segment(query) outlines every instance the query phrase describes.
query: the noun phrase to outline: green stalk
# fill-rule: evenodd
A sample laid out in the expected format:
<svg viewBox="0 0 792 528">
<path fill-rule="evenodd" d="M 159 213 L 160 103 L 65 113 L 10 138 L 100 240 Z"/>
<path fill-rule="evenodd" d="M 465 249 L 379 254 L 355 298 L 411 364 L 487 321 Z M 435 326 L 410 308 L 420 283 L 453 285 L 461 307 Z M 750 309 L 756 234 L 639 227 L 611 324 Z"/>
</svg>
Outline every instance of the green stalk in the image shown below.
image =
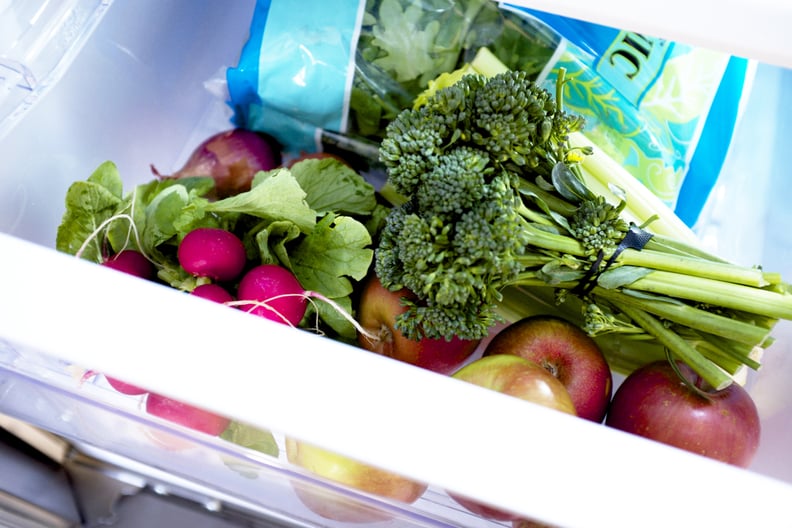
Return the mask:
<svg viewBox="0 0 792 528">
<path fill-rule="evenodd" d="M 760 327 L 731 318 L 696 308 L 687 304 L 668 302 L 633 296 L 628 293 L 607 289 L 600 287 L 594 287 L 593 294 L 612 302 L 619 302 L 646 311 L 664 319 L 698 330 L 723 337 L 744 344 L 752 346 L 763 344 L 768 335 L 768 330 Z"/>
<path fill-rule="evenodd" d="M 477 52 L 470 64 L 471 67 L 479 74 L 489 78 L 499 74 L 508 71 L 507 66 L 499 59 L 486 47 L 481 47 Z"/>
<path fill-rule="evenodd" d="M 550 227 L 556 227 L 552 220 L 542 213 L 532 209 L 525 207 L 521 201 L 517 207 L 519 213 L 524 218 L 530 222 L 540 225 L 544 225 Z"/>
<path fill-rule="evenodd" d="M 612 303 L 621 311 L 654 337 L 674 355 L 683 361 L 695 371 L 709 384 L 717 390 L 722 390 L 731 384 L 734 380 L 726 372 L 709 360 L 684 339 L 674 332 L 668 329 L 659 321 L 655 317 L 644 311 L 620 302 Z"/>
<path fill-rule="evenodd" d="M 645 276 L 636 280 L 629 284 L 630 289 L 652 292 L 670 296 L 756 314 L 778 319 L 792 319 L 792 295 L 783 294 L 768 290 L 699 277 L 695 277 L 683 274 L 664 271 L 653 271 Z"/>
<path fill-rule="evenodd" d="M 530 235 L 529 244 L 544 249 L 581 257 L 586 257 L 586 252 L 581 244 L 576 240 L 570 237 L 549 232 L 541 229 L 529 223 L 525 228 Z"/>
<path fill-rule="evenodd" d="M 765 280 L 761 270 L 754 268 L 749 268 L 726 263 L 706 261 L 698 258 L 692 258 L 679 255 L 673 255 L 649 249 L 638 250 L 628 249 L 621 253 L 618 259 L 621 264 L 681 273 L 692 276 L 705 277 L 716 280 L 760 288 L 770 284 Z"/>
<path fill-rule="evenodd" d="M 716 358 L 721 358 L 716 361 L 722 368 L 725 364 L 720 361 L 733 361 L 746 366 L 754 370 L 758 370 L 761 366 L 760 362 L 755 359 L 755 350 L 762 348 L 760 347 L 747 347 L 716 336 L 708 335 L 701 335 L 702 340 L 695 346 L 709 357 Z"/>
<path fill-rule="evenodd" d="M 576 206 L 542 189 L 534 183 L 521 178 L 519 185 L 519 191 L 523 194 L 533 193 L 549 207 L 553 211 L 567 217 L 571 216 L 577 209 Z"/>
<path fill-rule="evenodd" d="M 706 251 L 701 249 L 696 245 L 692 245 L 685 242 L 654 233 L 651 239 L 649 240 L 644 249 L 650 249 L 670 254 L 674 254 L 692 257 L 697 257 L 705 260 L 727 264 L 729 262 Z M 651 231 L 651 227 L 648 229 Z"/>
</svg>

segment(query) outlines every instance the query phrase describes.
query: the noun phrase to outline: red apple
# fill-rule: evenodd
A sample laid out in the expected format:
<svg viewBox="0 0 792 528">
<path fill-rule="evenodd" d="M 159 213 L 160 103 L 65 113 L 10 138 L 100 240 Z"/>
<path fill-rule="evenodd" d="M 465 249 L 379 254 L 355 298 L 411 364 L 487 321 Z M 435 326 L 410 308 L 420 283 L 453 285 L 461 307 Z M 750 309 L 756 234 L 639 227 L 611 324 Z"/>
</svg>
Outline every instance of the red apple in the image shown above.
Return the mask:
<svg viewBox="0 0 792 528">
<path fill-rule="evenodd" d="M 452 377 L 570 414 L 576 415 L 575 406 L 568 392 L 562 383 L 543 367 L 534 362 L 516 355 L 508 354 L 497 354 L 478 359 L 457 371 Z M 519 519 L 518 515 L 489 506 L 449 491 L 449 496 L 470 511 L 487 518 L 502 521 Z"/>
<path fill-rule="evenodd" d="M 465 340 L 454 337 L 450 340 L 424 338 L 417 340 L 407 338 L 395 326 L 397 316 L 408 310 L 402 303 L 402 298 L 414 299 L 415 295 L 407 289 L 391 291 L 384 287 L 376 276 L 371 276 L 364 286 L 359 303 L 359 322 L 367 332 L 376 336 L 375 338 L 359 333 L 357 342 L 365 349 L 442 374 L 450 374 L 459 368 L 472 354 L 478 346 L 479 340 Z"/>
<path fill-rule="evenodd" d="M 427 490 L 427 485 L 349 458 L 308 443 L 286 437 L 286 452 L 288 461 L 328 480 L 368 493 L 409 504 L 414 502 Z M 294 489 L 300 499 L 309 509 L 326 518 L 346 522 L 367 522 L 385 520 L 384 514 L 346 498 L 301 485 L 295 485 Z"/>
<path fill-rule="evenodd" d="M 141 395 L 146 394 L 147 390 L 142 388 L 135 385 L 130 384 L 115 378 L 109 376 L 105 376 L 106 380 L 111 387 L 118 392 L 127 395 Z"/>
<path fill-rule="evenodd" d="M 146 412 L 164 419 L 210 435 L 216 436 L 222 433 L 232 420 L 208 411 L 150 392 L 146 398 Z"/>
<path fill-rule="evenodd" d="M 760 422 L 756 406 L 747 391 L 736 382 L 725 389 L 718 391 L 709 390 L 699 376 L 687 365 L 676 362 L 680 372 L 688 382 L 683 381 L 666 360 L 651 363 L 633 371 L 624 381 L 614 395 L 606 421 L 606 425 L 741 467 L 748 467 L 758 448 L 760 437 Z"/>
<path fill-rule="evenodd" d="M 576 325 L 559 317 L 547 315 L 538 315 L 525 318 L 510 325 L 496 335 L 485 349 L 484 355 L 507 354 L 517 355 L 538 363 L 555 376 L 566 388 L 574 403 L 578 416 L 599 423 L 604 419 L 612 393 L 613 380 L 610 368 L 602 352 L 595 341 Z"/>
</svg>

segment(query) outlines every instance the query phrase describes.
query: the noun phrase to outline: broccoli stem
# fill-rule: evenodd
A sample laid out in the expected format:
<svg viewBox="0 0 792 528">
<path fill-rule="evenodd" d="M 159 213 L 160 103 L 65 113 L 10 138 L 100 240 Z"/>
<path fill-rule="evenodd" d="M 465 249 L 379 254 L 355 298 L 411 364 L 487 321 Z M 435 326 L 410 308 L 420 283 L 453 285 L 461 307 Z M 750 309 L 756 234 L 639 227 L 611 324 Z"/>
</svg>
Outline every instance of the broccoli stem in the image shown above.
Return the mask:
<svg viewBox="0 0 792 528">
<path fill-rule="evenodd" d="M 669 254 L 683 255 L 690 257 L 695 257 L 712 262 L 729 263 L 729 262 L 693 245 L 655 233 L 643 249 L 650 249 L 660 251 Z M 766 277 L 769 275 L 765 273 L 766 282 L 772 283 L 773 281 Z"/>
<path fill-rule="evenodd" d="M 618 260 L 625 265 L 640 266 L 659 270 L 674 271 L 690 275 L 709 278 L 722 281 L 756 287 L 763 287 L 770 284 L 765 278 L 761 270 L 754 268 L 748 268 L 725 263 L 707 261 L 702 259 L 670 254 L 645 248 L 641 250 L 625 249 Z"/>
<path fill-rule="evenodd" d="M 670 296 L 752 313 L 778 319 L 792 319 L 792 295 L 784 294 L 769 290 L 744 286 L 711 279 L 664 271 L 654 271 L 636 280 L 629 285 L 631 289 L 657 293 Z"/>
<path fill-rule="evenodd" d="M 768 329 L 730 317 L 720 315 L 680 303 L 631 295 L 629 291 L 602 288 L 597 286 L 591 292 L 595 299 L 600 298 L 616 304 L 627 305 L 650 313 L 689 328 L 723 337 L 747 345 L 754 346 L 767 345 L 768 336 Z M 532 288 L 545 287 L 549 286 L 543 279 L 530 272 L 525 272 L 510 285 Z M 574 281 L 570 281 L 553 285 L 553 287 L 572 290 L 578 283 Z M 516 301 L 511 302 L 516 306 Z"/>
<path fill-rule="evenodd" d="M 683 361 L 699 374 L 707 383 L 717 390 L 721 390 L 727 387 L 733 382 L 733 378 L 726 372 L 706 357 L 683 338 L 674 332 L 666 328 L 663 323 L 650 314 L 642 310 L 617 301 L 613 304 L 622 312 L 653 336 L 675 356 Z"/>
<path fill-rule="evenodd" d="M 482 47 L 477 52 L 470 64 L 470 65 L 476 72 L 485 77 L 493 77 L 508 70 L 507 66 L 502 63 L 488 48 Z"/>
<path fill-rule="evenodd" d="M 595 287 L 592 293 L 596 296 L 612 301 L 624 303 L 644 310 L 657 316 L 688 327 L 727 338 L 743 344 L 753 346 L 763 344 L 768 336 L 768 330 L 730 317 L 720 315 L 685 304 L 669 302 L 662 300 L 655 300 L 639 297 L 615 290 L 611 290 L 600 287 Z"/>
</svg>

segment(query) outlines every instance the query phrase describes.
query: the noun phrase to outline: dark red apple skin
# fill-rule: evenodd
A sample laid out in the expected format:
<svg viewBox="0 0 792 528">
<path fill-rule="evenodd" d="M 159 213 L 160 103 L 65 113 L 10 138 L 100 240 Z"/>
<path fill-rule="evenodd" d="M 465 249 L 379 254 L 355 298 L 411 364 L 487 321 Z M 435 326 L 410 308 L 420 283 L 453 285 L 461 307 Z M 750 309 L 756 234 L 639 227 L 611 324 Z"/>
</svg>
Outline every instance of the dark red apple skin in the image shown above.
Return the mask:
<svg viewBox="0 0 792 528">
<path fill-rule="evenodd" d="M 362 334 L 358 333 L 358 343 L 364 349 L 443 374 L 451 374 L 464 364 L 477 348 L 480 340 L 463 340 L 455 337 L 450 340 L 424 338 L 417 341 L 405 337 L 395 326 L 397 316 L 408 309 L 402 305 L 402 298 L 415 298 L 414 294 L 406 289 L 391 291 L 384 287 L 376 276 L 372 276 L 367 281 L 361 293 L 358 311 L 358 322 L 369 332 L 376 335 L 380 338 L 373 340 Z"/>
<path fill-rule="evenodd" d="M 538 315 L 525 318 L 515 322 L 498 333 L 490 342 L 485 350 L 483 355 L 508 354 L 518 355 L 541 365 L 553 374 L 567 389 L 574 403 L 578 416 L 598 423 L 602 422 L 605 417 L 612 394 L 613 380 L 610 368 L 601 350 L 595 341 L 576 325 L 559 317 L 547 315 Z"/>
<path fill-rule="evenodd" d="M 668 362 L 660 361 L 648 364 L 632 372 L 619 387 L 614 395 L 606 422 L 608 426 L 670 445 L 740 467 L 748 467 L 758 449 L 761 433 L 760 419 L 754 402 L 747 391 L 736 382 L 719 392 L 709 392 L 706 397 L 692 390 L 680 379 Z M 691 368 L 681 362 L 677 362 L 680 372 L 697 386 L 701 386 L 701 380 Z"/>
</svg>

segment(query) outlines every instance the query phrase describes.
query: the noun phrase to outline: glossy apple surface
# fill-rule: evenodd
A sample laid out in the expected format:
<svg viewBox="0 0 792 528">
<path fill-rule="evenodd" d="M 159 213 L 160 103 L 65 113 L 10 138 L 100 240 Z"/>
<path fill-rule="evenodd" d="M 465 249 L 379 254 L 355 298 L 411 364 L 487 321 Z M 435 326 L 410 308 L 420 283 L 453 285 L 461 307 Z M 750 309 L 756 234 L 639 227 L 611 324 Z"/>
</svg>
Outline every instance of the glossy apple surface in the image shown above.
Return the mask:
<svg viewBox="0 0 792 528">
<path fill-rule="evenodd" d="M 150 392 L 146 398 L 145 410 L 150 414 L 201 432 L 215 436 L 220 434 L 227 428 L 231 421 L 230 419 L 167 397 Z"/>
<path fill-rule="evenodd" d="M 385 288 L 374 275 L 366 283 L 361 293 L 358 311 L 359 323 L 370 333 L 378 337 L 374 339 L 359 333 L 358 338 L 359 345 L 368 350 L 442 374 L 449 374 L 457 370 L 472 354 L 478 345 L 479 340 L 464 340 L 455 337 L 450 340 L 440 339 L 429 339 L 413 340 L 406 337 L 395 327 L 397 316 L 406 311 L 400 299 L 416 297 L 406 289 L 393 292 Z"/>
<path fill-rule="evenodd" d="M 454 373 L 452 377 L 563 412 L 573 415 L 576 414 L 575 406 L 564 385 L 548 371 L 537 363 L 513 354 L 500 354 L 483 357 L 472 362 Z M 472 512 L 484 517 L 500 521 L 517 520 L 520 516 L 478 502 L 474 500 L 449 492 L 450 497 Z"/>
<path fill-rule="evenodd" d="M 679 377 L 668 362 L 660 361 L 649 364 L 634 371 L 625 379 L 614 395 L 605 425 L 744 468 L 749 465 L 758 448 L 761 430 L 757 409 L 751 397 L 741 385 L 734 383 L 724 390 L 703 394 L 692 389 Z M 685 364 L 678 362 L 678 367 L 682 375 L 701 390 L 704 384 L 698 375 Z"/>
<path fill-rule="evenodd" d="M 286 458 L 293 464 L 302 467 L 323 478 L 372 494 L 406 503 L 413 503 L 426 491 L 427 485 L 390 472 L 363 463 L 308 443 L 286 437 Z M 340 521 L 355 522 L 382 520 L 383 514 L 343 499 L 302 487 L 295 487 L 298 496 L 304 504 L 316 513 L 326 518 Z"/>
<path fill-rule="evenodd" d="M 613 382 L 610 368 L 602 352 L 596 342 L 576 325 L 562 318 L 546 315 L 541 315 L 524 318 L 510 325 L 496 335 L 487 346 L 484 355 L 507 354 L 517 355 L 538 363 L 556 377 L 566 388 L 574 403 L 578 416 L 599 423 L 604 419 L 612 393 Z"/>
</svg>

